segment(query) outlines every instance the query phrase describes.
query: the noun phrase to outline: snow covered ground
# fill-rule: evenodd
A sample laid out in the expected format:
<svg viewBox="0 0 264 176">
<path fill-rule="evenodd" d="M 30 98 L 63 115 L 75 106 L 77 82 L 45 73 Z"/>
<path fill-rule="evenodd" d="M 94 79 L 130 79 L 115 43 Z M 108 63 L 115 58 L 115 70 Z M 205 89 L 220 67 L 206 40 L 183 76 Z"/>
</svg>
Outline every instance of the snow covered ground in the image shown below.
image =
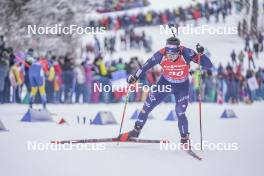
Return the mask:
<svg viewBox="0 0 264 176">
<path fill-rule="evenodd" d="M 52 140 L 57 139 L 63 140 L 68 139 L 101 138 L 117 136 L 120 125 L 115 125 L 99 126 L 78 124 L 76 118 L 78 114 L 81 117 L 94 118 L 96 114 L 99 110 L 107 110 L 112 111 L 116 119 L 120 123 L 123 104 L 75 105 L 49 105 L 48 109 L 57 115 L 53 116 L 55 122 L 42 122 L 28 123 L 19 121 L 28 108 L 24 105 L 5 104 L 0 106 L 1 120 L 9 131 L 5 132 L 0 132 L 0 144 L 1 158 L 0 163 L 1 175 L 12 176 L 22 174 L 43 176 L 50 175 L 62 175 L 66 176 L 77 175 L 125 175 L 132 176 L 137 175 L 141 176 L 146 175 L 183 175 L 187 176 L 192 175 L 233 175 L 237 176 L 246 175 L 262 175 L 261 164 L 263 153 L 263 142 L 260 135 L 264 132 L 262 125 L 264 120 L 261 114 L 264 103 L 255 103 L 252 105 L 227 105 L 203 104 L 203 120 L 204 140 L 215 143 L 237 143 L 239 149 L 235 151 L 211 151 L 207 149 L 202 152 L 196 151 L 203 157 L 203 161 L 198 161 L 187 155 L 182 151 L 161 151 L 159 144 L 126 144 L 122 143 L 118 146 L 115 144 L 105 144 L 105 151 L 89 151 L 73 149 L 72 151 L 30 151 L 27 149 L 28 145 L 28 141 L 35 142 L 48 143 Z M 167 139 L 173 142 L 179 142 L 179 137 L 177 126 L 177 122 L 172 122 L 164 121 L 169 111 L 174 109 L 174 104 L 162 104 L 153 111 L 154 120 L 149 120 L 142 131 L 141 138 L 154 139 Z M 199 131 L 198 104 L 195 103 L 190 105 L 187 111 L 187 115 L 189 119 L 191 136 L 194 142 L 199 142 Z M 126 115 L 123 131 L 129 130 L 133 127 L 134 121 L 128 119 L 137 108 L 141 108 L 141 104 L 129 104 Z M 220 115 L 226 108 L 234 110 L 238 118 L 230 119 L 221 119 Z M 65 118 L 69 125 L 59 125 L 55 123 L 61 118 Z"/>
</svg>

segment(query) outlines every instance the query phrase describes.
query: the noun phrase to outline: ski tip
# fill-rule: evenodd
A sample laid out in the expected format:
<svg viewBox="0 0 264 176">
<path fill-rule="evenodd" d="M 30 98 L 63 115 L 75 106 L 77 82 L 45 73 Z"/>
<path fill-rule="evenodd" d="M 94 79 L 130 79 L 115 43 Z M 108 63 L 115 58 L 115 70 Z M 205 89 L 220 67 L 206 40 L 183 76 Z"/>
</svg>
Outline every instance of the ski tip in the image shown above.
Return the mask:
<svg viewBox="0 0 264 176">
<path fill-rule="evenodd" d="M 188 150 L 187 153 L 194 158 L 200 161 L 202 160 L 202 158 L 191 150 Z"/>
<path fill-rule="evenodd" d="M 51 143 L 56 144 L 60 144 L 60 141 L 51 141 Z"/>
<path fill-rule="evenodd" d="M 170 141 L 166 140 L 160 140 L 160 143 L 170 143 Z"/>
<path fill-rule="evenodd" d="M 202 161 L 202 158 L 200 157 L 196 158 L 200 161 Z"/>
</svg>

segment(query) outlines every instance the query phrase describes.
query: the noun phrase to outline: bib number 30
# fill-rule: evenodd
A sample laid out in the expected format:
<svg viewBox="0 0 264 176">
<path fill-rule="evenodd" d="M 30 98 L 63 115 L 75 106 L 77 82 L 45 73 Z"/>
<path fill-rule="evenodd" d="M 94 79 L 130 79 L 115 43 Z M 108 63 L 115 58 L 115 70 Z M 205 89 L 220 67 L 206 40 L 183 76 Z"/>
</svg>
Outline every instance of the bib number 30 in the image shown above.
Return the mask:
<svg viewBox="0 0 264 176">
<path fill-rule="evenodd" d="M 170 72 L 171 77 L 172 76 L 176 76 L 180 77 L 184 75 L 184 71 L 182 70 L 178 70 L 180 71 L 176 71 Z"/>
</svg>

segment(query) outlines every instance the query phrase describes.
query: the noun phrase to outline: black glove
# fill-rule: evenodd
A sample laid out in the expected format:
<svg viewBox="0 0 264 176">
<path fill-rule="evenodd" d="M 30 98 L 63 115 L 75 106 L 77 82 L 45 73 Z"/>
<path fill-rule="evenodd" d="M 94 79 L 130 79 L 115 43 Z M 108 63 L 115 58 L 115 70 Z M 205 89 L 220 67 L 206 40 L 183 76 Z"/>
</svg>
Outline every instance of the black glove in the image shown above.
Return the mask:
<svg viewBox="0 0 264 176">
<path fill-rule="evenodd" d="M 203 54 L 204 50 L 204 47 L 202 46 L 198 43 L 196 46 L 196 50 L 199 54 Z"/>
<path fill-rule="evenodd" d="M 138 79 L 135 75 L 129 75 L 127 79 L 127 81 L 130 85 L 131 84 L 135 83 Z"/>
</svg>

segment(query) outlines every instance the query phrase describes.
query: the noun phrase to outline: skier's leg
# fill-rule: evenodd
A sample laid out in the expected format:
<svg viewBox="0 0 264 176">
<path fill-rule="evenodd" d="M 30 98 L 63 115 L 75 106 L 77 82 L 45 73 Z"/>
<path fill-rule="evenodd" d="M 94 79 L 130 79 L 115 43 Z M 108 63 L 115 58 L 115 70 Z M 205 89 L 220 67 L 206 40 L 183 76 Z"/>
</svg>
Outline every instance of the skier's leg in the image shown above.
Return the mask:
<svg viewBox="0 0 264 176">
<path fill-rule="evenodd" d="M 142 128 L 146 122 L 149 114 L 157 105 L 161 103 L 164 98 L 169 94 L 172 92 L 169 92 L 162 88 L 167 85 L 170 84 L 169 82 L 162 77 L 161 77 L 157 84 L 156 85 L 155 89 L 153 89 L 153 92 L 149 93 L 148 97 L 144 104 L 142 109 L 138 117 L 138 119 L 135 124 L 135 128 Z"/>
<path fill-rule="evenodd" d="M 138 137 L 140 133 L 141 130 L 146 122 L 147 121 L 148 115 L 168 94 L 167 92 L 151 92 L 148 97 L 144 104 L 144 105 L 138 117 L 138 119 L 135 123 L 134 129 L 128 132 L 124 133 L 119 136 L 118 137 L 120 141 L 125 141 L 132 137 Z"/>
<path fill-rule="evenodd" d="M 178 126 L 181 137 L 184 138 L 188 137 L 189 132 L 188 129 L 188 122 L 187 118 L 185 114 L 186 109 L 187 109 L 189 98 L 188 89 L 189 91 L 189 82 L 187 81 L 178 85 L 176 90 L 174 93 L 174 94 L 176 101 L 176 106 L 175 108 L 178 119 Z"/>
<path fill-rule="evenodd" d="M 167 95 L 171 93 L 172 92 L 164 91 L 159 91 L 158 87 L 160 86 L 161 87 L 167 85 L 165 84 L 169 84 L 162 76 L 161 78 L 157 84 L 157 89 L 153 90 L 154 91 L 150 93 L 146 101 L 145 102 L 143 107 L 138 117 L 138 119 L 135 123 L 134 129 L 126 133 L 124 133 L 117 137 L 122 141 L 123 139 L 124 141 L 132 137 L 138 137 L 140 132 L 147 120 L 148 116 L 148 115 L 158 104 L 162 102 L 162 101 Z"/>
<path fill-rule="evenodd" d="M 170 93 L 166 92 L 160 92 L 156 91 L 158 92 L 151 92 L 148 97 L 144 104 L 142 109 L 141 110 L 139 114 L 138 119 L 135 123 L 135 127 L 142 128 L 146 122 L 149 114 L 157 105 L 161 103 L 164 98 Z"/>
</svg>

